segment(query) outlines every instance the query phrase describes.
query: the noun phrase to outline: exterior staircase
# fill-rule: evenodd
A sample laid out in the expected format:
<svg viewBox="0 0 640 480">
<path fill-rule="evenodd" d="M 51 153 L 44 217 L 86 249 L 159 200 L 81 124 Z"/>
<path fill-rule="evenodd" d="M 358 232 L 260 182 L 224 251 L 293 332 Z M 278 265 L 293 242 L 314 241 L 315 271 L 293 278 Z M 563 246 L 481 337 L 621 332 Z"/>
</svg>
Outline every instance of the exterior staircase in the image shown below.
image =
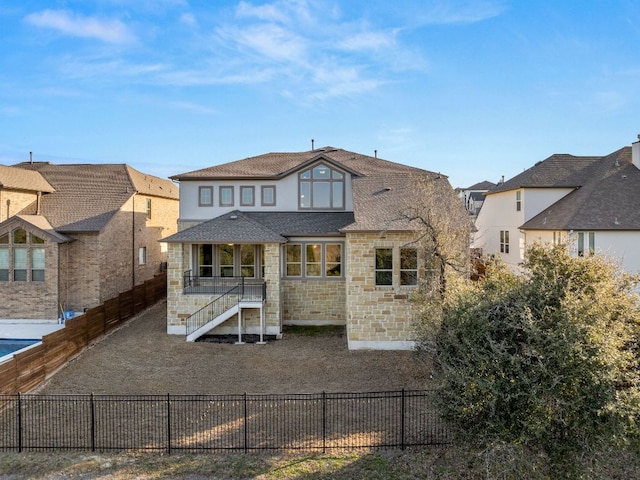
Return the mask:
<svg viewBox="0 0 640 480">
<path fill-rule="evenodd" d="M 187 318 L 186 323 L 186 341 L 192 342 L 209 331 L 238 313 L 241 296 L 237 289 L 233 289 L 217 298 Z"/>
</svg>

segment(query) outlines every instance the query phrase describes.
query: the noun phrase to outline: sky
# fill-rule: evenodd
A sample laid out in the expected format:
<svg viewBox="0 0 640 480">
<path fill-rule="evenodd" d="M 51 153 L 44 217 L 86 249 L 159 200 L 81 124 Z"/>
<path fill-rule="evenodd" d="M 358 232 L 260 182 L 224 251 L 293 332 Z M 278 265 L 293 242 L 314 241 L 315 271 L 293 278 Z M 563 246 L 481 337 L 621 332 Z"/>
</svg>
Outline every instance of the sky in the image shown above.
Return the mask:
<svg viewBox="0 0 640 480">
<path fill-rule="evenodd" d="M 126 163 L 145 173 L 166 177 L 269 152 L 305 151 L 329 145 L 445 174 L 453 187 L 467 187 L 480 181 L 508 179 L 553 154 L 605 155 L 637 141 L 640 128 L 640 0 L 51 0 L 0 0 L 0 164 L 11 165 L 30 159 L 55 163 Z"/>
</svg>

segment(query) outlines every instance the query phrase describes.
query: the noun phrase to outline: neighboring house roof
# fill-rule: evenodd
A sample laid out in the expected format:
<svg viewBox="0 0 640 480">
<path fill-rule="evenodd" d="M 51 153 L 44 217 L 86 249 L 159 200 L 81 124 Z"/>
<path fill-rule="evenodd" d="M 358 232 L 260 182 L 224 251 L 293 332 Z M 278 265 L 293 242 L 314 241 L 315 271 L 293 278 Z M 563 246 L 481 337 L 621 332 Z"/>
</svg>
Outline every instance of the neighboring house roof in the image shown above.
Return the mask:
<svg viewBox="0 0 640 480">
<path fill-rule="evenodd" d="M 384 172 L 394 172 L 403 171 L 408 173 L 423 170 L 373 157 L 332 147 L 326 147 L 309 151 L 299 152 L 269 153 L 182 174 L 169 177 L 176 180 L 198 180 L 213 179 L 211 180 L 250 178 L 279 178 L 318 159 L 323 158 L 335 162 L 345 169 L 355 174 L 369 175 Z"/>
<path fill-rule="evenodd" d="M 602 157 L 594 156 L 576 156 L 565 154 L 555 154 L 537 163 L 532 167 L 506 181 L 499 184 L 487 192 L 488 195 L 496 193 L 520 188 L 559 187 L 579 187 L 587 182 L 592 174 L 592 169 Z"/>
<path fill-rule="evenodd" d="M 178 188 L 170 181 L 143 174 L 124 164 L 69 164 L 55 165 L 45 162 L 30 162 L 17 165 L 21 168 L 36 170 L 52 184 L 56 193 L 42 196 L 42 213 L 59 232 L 80 232 L 101 231 L 113 216 L 135 192 L 178 200 Z"/>
<path fill-rule="evenodd" d="M 631 147 L 625 147 L 605 157 L 587 157 L 596 158 L 575 175 L 568 171 L 567 175 L 575 179 L 581 176 L 583 181 L 575 187 L 579 187 L 525 223 L 519 228 L 542 230 L 640 230 L 640 196 L 637 192 L 640 188 L 640 170 L 631 163 Z"/>
<path fill-rule="evenodd" d="M 288 237 L 294 236 L 339 234 L 340 230 L 347 225 L 353 223 L 353 213 L 349 212 L 241 212 L 236 210 L 184 230 L 162 240 L 169 243 L 198 242 L 239 243 L 264 243 L 268 242 L 285 243 Z"/>
<path fill-rule="evenodd" d="M 496 187 L 496 184 L 492 182 L 486 180 L 477 183 L 467 188 L 462 188 L 458 190 L 467 191 L 477 190 L 480 191 L 486 191 Z"/>
<path fill-rule="evenodd" d="M 13 167 L 0 165 L 0 188 L 19 190 L 23 190 L 47 193 L 54 192 L 54 189 L 39 172 Z"/>
</svg>

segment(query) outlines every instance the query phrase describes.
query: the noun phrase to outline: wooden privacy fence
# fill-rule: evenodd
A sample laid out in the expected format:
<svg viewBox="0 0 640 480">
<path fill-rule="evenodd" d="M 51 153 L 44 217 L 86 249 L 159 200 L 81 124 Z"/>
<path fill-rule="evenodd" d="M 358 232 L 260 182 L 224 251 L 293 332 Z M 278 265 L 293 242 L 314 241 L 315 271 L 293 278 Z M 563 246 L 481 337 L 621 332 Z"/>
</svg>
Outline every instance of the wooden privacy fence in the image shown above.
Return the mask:
<svg viewBox="0 0 640 480">
<path fill-rule="evenodd" d="M 54 395 L 0 395 L 0 451 L 48 451 L 52 450 L 181 452 L 192 453 L 230 450 L 246 452 L 260 450 L 285 450 L 320 451 L 407 447 L 451 443 L 451 435 L 432 404 L 432 392 L 424 390 L 403 390 L 386 392 L 265 395 Z"/>
<path fill-rule="evenodd" d="M 23 352 L 14 355 L 12 359 L 0 365 L 0 394 L 7 394 L 30 391 L 49 378 L 64 364 L 101 336 L 166 297 L 166 284 L 167 278 L 165 272 L 104 303 L 103 305 L 89 309 L 84 314 L 66 321 L 65 328 L 44 336 L 41 343 Z"/>
</svg>

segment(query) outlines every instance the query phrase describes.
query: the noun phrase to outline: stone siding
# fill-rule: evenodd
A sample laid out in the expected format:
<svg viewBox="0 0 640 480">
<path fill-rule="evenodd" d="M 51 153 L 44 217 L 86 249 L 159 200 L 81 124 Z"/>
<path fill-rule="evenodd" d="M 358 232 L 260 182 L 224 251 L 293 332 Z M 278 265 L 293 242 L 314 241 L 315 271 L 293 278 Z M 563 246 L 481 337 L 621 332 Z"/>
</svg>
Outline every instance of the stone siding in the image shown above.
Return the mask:
<svg viewBox="0 0 640 480">
<path fill-rule="evenodd" d="M 282 280 L 283 320 L 285 324 L 290 322 L 316 324 L 330 323 L 344 325 L 346 321 L 346 292 L 345 281 L 329 280 Z"/>
<path fill-rule="evenodd" d="M 386 233 L 386 235 L 361 233 L 349 233 L 347 237 L 346 255 L 347 263 L 347 332 L 349 342 L 360 342 L 364 344 L 391 344 L 395 342 L 405 345 L 415 341 L 414 319 L 415 309 L 409 299 L 415 287 L 399 286 L 400 267 L 399 262 L 399 249 L 414 239 L 409 233 Z M 375 286 L 375 248 L 393 248 L 393 286 Z"/>
<path fill-rule="evenodd" d="M 191 248 L 190 244 L 172 244 L 168 244 L 167 299 L 167 329 L 169 333 L 182 333 L 186 331 L 186 320 L 189 316 L 215 299 L 217 295 L 195 294 L 183 294 L 183 275 L 185 271 L 191 269 L 189 252 Z M 279 335 L 281 331 L 280 268 L 279 244 L 266 244 L 264 249 L 265 255 L 265 268 L 264 279 L 266 283 L 267 300 L 263 307 L 264 322 L 267 333 Z M 259 309 L 243 309 L 242 317 L 243 333 L 259 333 L 260 318 Z M 238 323 L 237 316 L 233 316 L 210 333 L 220 334 L 237 333 L 238 329 Z"/>
</svg>

